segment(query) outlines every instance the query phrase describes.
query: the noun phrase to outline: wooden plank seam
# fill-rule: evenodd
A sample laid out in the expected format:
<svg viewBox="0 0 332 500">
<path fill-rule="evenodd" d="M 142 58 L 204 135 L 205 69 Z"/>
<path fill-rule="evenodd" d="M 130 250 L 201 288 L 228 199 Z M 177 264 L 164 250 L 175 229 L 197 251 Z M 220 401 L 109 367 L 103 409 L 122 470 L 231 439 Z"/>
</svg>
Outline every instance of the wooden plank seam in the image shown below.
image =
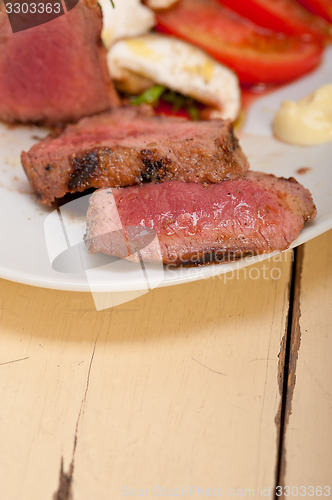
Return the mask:
<svg viewBox="0 0 332 500">
<path fill-rule="evenodd" d="M 282 340 L 279 356 L 278 377 L 281 399 L 279 409 L 275 419 L 278 431 L 278 448 L 276 468 L 275 493 L 275 500 L 283 497 L 277 496 L 276 486 L 284 486 L 284 482 L 286 467 L 286 462 L 285 435 L 287 426 L 292 409 L 292 402 L 296 378 L 296 367 L 301 340 L 301 333 L 299 321 L 301 313 L 300 306 L 301 282 L 302 269 L 304 253 L 304 245 L 294 249 L 294 260 L 291 272 L 289 299 L 289 309 L 285 334 Z"/>
</svg>

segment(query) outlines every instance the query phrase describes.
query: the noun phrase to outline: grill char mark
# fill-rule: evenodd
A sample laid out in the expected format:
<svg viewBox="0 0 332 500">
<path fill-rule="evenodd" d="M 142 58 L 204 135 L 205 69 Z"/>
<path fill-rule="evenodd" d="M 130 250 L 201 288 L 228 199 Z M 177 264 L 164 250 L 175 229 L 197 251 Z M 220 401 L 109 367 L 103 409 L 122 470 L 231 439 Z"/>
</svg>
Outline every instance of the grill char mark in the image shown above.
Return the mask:
<svg viewBox="0 0 332 500">
<path fill-rule="evenodd" d="M 148 149 L 145 149 L 141 151 L 140 155 L 144 168 L 142 171 L 140 178 L 141 178 L 141 182 L 157 182 L 163 179 L 167 175 L 168 171 L 167 165 L 171 162 L 169 160 L 167 157 L 163 158 L 157 158 L 156 153 Z"/>
<path fill-rule="evenodd" d="M 72 164 L 73 170 L 70 176 L 68 184 L 68 190 L 71 191 L 81 190 L 89 186 L 89 182 L 93 177 L 97 176 L 99 172 L 100 160 L 98 151 L 96 149 L 88 153 L 78 157 L 74 156 L 72 159 Z"/>
</svg>

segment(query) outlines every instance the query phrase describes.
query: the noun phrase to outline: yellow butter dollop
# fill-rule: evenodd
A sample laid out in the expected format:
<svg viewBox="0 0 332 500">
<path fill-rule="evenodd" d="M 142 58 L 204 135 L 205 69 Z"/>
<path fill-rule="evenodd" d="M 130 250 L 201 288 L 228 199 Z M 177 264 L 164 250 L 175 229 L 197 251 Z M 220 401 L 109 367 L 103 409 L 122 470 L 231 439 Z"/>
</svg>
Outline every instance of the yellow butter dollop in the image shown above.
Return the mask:
<svg viewBox="0 0 332 500">
<path fill-rule="evenodd" d="M 274 132 L 277 137 L 282 140 L 289 143 L 299 145 L 313 145 L 322 143 L 332 141 L 332 84 L 327 84 L 316 90 L 315 92 L 296 102 L 292 101 L 284 101 L 281 106 L 275 117 L 274 124 Z"/>
</svg>

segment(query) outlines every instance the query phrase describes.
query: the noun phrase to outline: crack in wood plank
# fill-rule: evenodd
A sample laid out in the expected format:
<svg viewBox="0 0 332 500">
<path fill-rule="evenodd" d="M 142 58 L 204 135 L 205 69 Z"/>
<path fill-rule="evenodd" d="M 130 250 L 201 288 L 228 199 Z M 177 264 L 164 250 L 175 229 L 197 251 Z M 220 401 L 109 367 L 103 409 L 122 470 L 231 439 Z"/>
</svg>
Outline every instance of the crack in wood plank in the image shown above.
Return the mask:
<svg viewBox="0 0 332 500">
<path fill-rule="evenodd" d="M 278 368 L 278 382 L 281 399 L 275 421 L 278 431 L 277 442 L 278 440 L 278 451 L 276 473 L 276 482 L 275 486 L 283 486 L 286 467 L 286 451 L 284 442 L 287 426 L 292 409 L 292 402 L 296 380 L 296 368 L 299 350 L 301 342 L 300 318 L 301 314 L 300 305 L 301 283 L 302 270 L 304 253 L 304 246 L 302 245 L 294 250 L 295 256 L 290 282 L 289 299 L 289 310 L 285 333 L 281 341 Z"/>
<path fill-rule="evenodd" d="M 84 409 L 85 404 L 89 387 L 91 370 L 96 348 L 100 333 L 100 329 L 96 336 L 93 347 L 92 353 L 90 359 L 86 381 L 84 394 L 81 403 L 76 423 L 75 430 L 72 458 L 69 468 L 68 472 L 64 471 L 63 461 L 63 457 L 61 457 L 60 471 L 59 478 L 59 484 L 58 488 L 54 494 L 52 500 L 73 500 L 73 494 L 72 489 L 74 469 L 75 457 L 76 450 L 77 446 L 79 425 Z"/>
<path fill-rule="evenodd" d="M 63 458 L 61 458 L 60 474 L 59 479 L 59 486 L 53 497 L 53 500 L 72 500 L 72 482 L 74 465 L 73 460 L 70 465 L 68 473 L 65 472 L 63 466 Z"/>
<path fill-rule="evenodd" d="M 228 375 L 224 373 L 213 369 L 209 367 L 195 358 L 194 357 L 190 358 L 205 368 L 214 373 L 217 374 L 225 376 L 227 376 Z"/>
<path fill-rule="evenodd" d="M 259 423 L 259 429 L 257 453 L 256 464 L 256 484 L 258 484 L 259 479 L 258 472 L 260 469 L 261 451 L 262 433 L 263 415 L 265 404 L 266 393 L 268 377 L 269 362 L 269 358 L 271 349 L 272 331 L 272 323 L 271 325 L 268 343 L 268 348 L 265 369 L 264 386 L 262 400 Z M 274 316 L 274 310 L 273 312 L 273 318 Z"/>
<path fill-rule="evenodd" d="M 14 363 L 25 360 L 29 359 L 29 356 L 26 357 L 17 359 L 16 359 L 0 363 L 0 366 L 6 365 Z"/>
</svg>

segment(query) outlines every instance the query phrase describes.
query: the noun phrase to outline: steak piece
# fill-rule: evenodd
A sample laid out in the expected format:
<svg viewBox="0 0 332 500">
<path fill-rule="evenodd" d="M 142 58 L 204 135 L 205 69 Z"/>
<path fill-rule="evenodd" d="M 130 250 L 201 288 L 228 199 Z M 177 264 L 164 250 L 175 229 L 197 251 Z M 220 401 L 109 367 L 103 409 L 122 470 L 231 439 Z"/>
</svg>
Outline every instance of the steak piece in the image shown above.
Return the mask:
<svg viewBox="0 0 332 500">
<path fill-rule="evenodd" d="M 208 262 L 232 260 L 241 256 L 287 249 L 293 240 L 297 238 L 306 220 L 315 218 L 316 210 L 310 192 L 294 179 L 285 179 L 258 172 L 249 172 L 246 179 L 239 178 L 217 184 L 204 185 L 195 183 L 168 182 L 163 184 L 149 184 L 119 189 L 108 189 L 96 191 L 91 197 L 87 217 L 87 231 L 85 239 L 89 253 L 101 252 L 108 255 L 126 257 L 130 254 L 126 227 L 130 230 L 131 241 L 138 242 L 140 228 L 153 228 L 158 237 L 164 264 L 185 265 L 195 265 Z M 159 258 L 156 253 L 148 257 L 154 260 Z M 119 217 L 123 228 L 119 231 Z M 143 241 L 146 233 L 141 229 Z"/>
<path fill-rule="evenodd" d="M 0 1 L 0 119 L 9 122 L 25 122 L 44 123 L 48 125 L 76 121 L 82 117 L 105 111 L 118 104 L 118 99 L 109 75 L 106 60 L 106 52 L 101 42 L 102 14 L 96 0 L 80 0 L 78 4 L 64 15 L 36 27 L 13 33 L 5 9 L 4 2 Z"/>
<path fill-rule="evenodd" d="M 83 192 L 86 188 L 123 187 L 147 181 L 155 182 L 173 180 L 192 182 L 218 182 L 245 174 L 248 168 L 248 162 L 233 134 L 232 123 L 218 120 L 195 122 L 180 118 L 153 115 L 150 108 L 127 107 L 116 109 L 109 113 L 81 120 L 78 124 L 69 126 L 55 138 L 51 136 L 36 144 L 26 153 L 22 152 L 22 163 L 28 177 L 40 201 L 48 206 L 57 198 L 61 198 L 67 193 Z"/>
</svg>

